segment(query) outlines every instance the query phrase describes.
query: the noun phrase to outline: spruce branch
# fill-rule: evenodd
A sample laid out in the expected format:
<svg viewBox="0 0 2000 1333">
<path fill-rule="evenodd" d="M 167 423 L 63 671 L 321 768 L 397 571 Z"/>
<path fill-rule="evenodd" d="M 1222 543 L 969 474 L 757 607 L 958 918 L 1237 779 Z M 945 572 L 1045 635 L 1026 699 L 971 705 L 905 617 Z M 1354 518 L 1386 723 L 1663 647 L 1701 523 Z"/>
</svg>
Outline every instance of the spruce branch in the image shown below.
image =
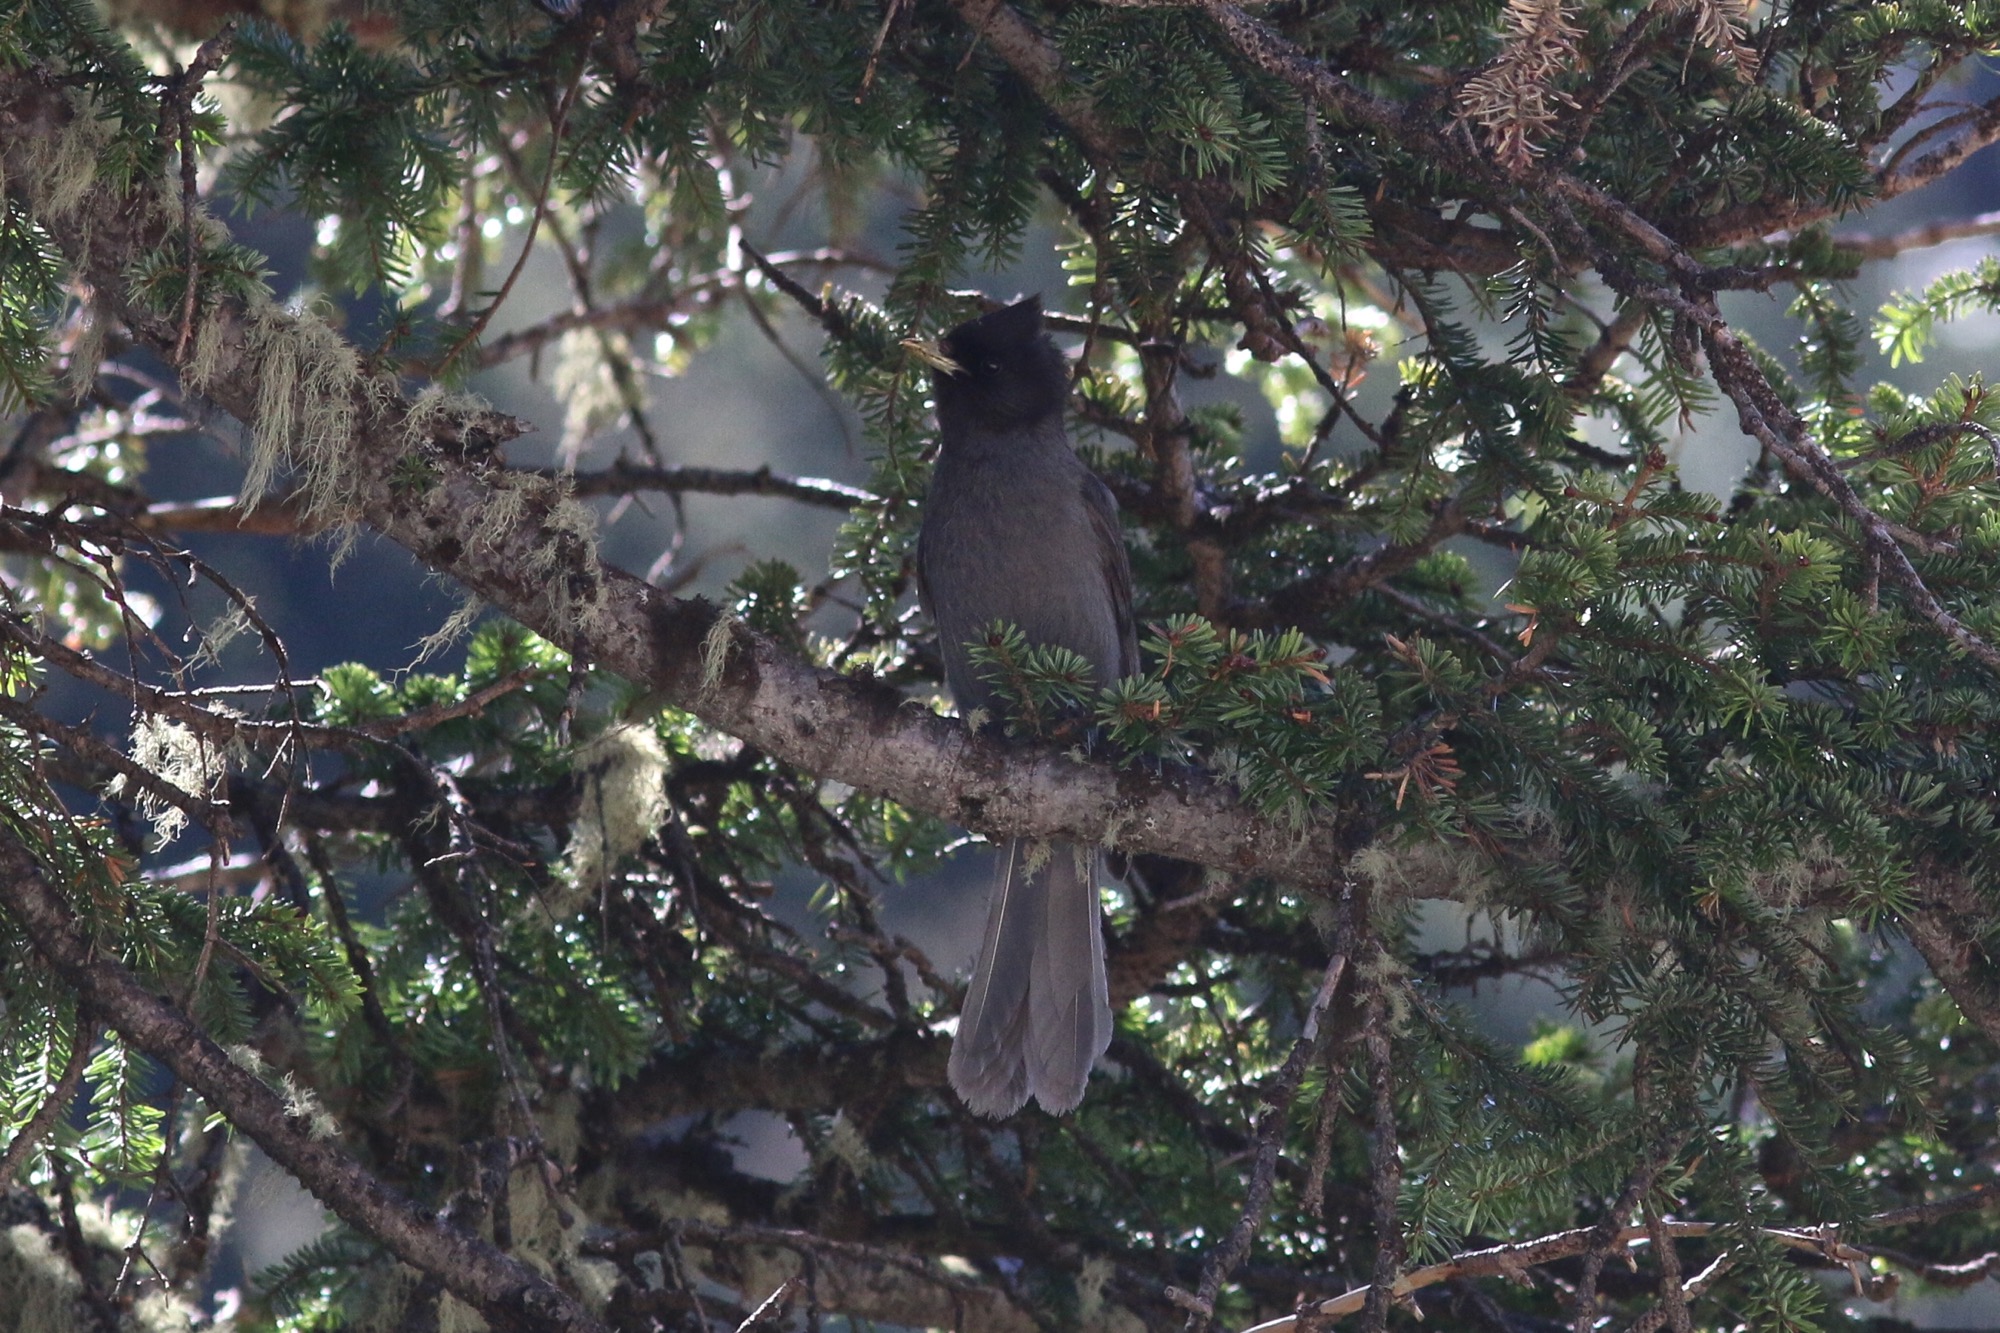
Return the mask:
<svg viewBox="0 0 2000 1333">
<path fill-rule="evenodd" d="M 1917 139 L 1905 143 L 1893 156 L 1890 163 L 1874 170 L 1869 195 L 1881 202 L 1930 185 L 1958 168 L 1974 154 L 2000 141 L 2000 97 L 1981 103 L 1975 111 L 1954 121 L 1952 134 L 1911 158 Z M 1740 243 L 1788 231 L 1793 232 L 1837 216 L 1839 207 L 1827 203 L 1807 204 L 1759 201 L 1724 209 L 1709 217 L 1689 220 L 1675 229 L 1678 239 L 1690 249 L 1708 249 Z M 1921 134 L 1926 141 L 1942 131 L 1933 125 Z"/>
<path fill-rule="evenodd" d="M 1764 373 L 1719 312 L 1714 296 L 1717 275 L 1638 211 L 1578 178 L 1551 168 L 1537 178 L 1561 208 L 1573 208 L 1634 245 L 1645 258 L 1666 268 L 1683 291 L 1640 284 L 1624 261 L 1584 241 L 1599 270 L 1627 297 L 1664 305 L 1693 322 L 1703 339 L 1717 384 L 1737 407 L 1742 428 L 1775 456 L 1795 479 L 1818 490 L 1855 521 L 1869 550 L 1881 560 L 1886 576 L 1904 591 L 1918 613 L 1967 654 L 2000 673 L 2000 651 L 1971 630 L 1939 601 L 1910 562 L 1901 542 L 1915 538 L 1921 550 L 1927 543 L 1906 530 L 1898 531 L 1865 503 L 1814 439 L 1806 422 L 1775 393 Z M 1245 56 L 1338 114 L 1350 115 L 1418 150 L 1452 161 L 1464 158 L 1441 137 L 1392 113 L 1389 108 L 1310 60 L 1285 40 L 1226 0 L 1201 1 Z M 2000 98 L 1979 119 L 1988 134 L 2000 136 Z M 1560 218 L 1568 235 L 1582 238 L 1582 228 L 1573 221 Z"/>
<path fill-rule="evenodd" d="M 787 763 L 995 836 L 1028 836 L 1097 845 L 1114 829 L 1119 847 L 1304 883 L 1325 883 L 1373 833 L 1373 816 L 1363 809 L 1337 809 L 1302 830 L 1250 812 L 1223 783 L 1197 775 L 1154 776 L 1076 762 L 1061 750 L 1012 745 L 904 707 L 901 697 L 873 683 L 814 668 L 702 602 L 672 598 L 601 562 L 579 535 L 590 521 L 573 496 L 539 478 L 495 469 L 481 445 L 519 424 L 478 406 L 458 407 L 431 398 L 415 405 L 356 370 L 323 390 L 353 405 L 342 486 L 351 490 L 359 517 L 424 562 L 554 642 L 580 645 L 592 660 Z M 100 181 L 85 196 L 94 229 L 72 238 L 75 262 L 118 308 L 137 339 L 163 351 L 171 346 L 172 326 L 124 299 L 126 261 L 158 243 L 162 229 L 120 191 Z M 211 314 L 214 370 L 204 389 L 219 406 L 254 423 L 265 395 L 264 358 L 305 321 L 272 309 L 258 312 L 260 336 L 252 339 L 243 311 L 225 302 Z M 73 114 L 54 85 L 32 67 L 0 72 L 0 127 L 39 123 L 56 135 Z M 419 460 L 431 480 L 419 488 L 394 484 L 409 459 Z M 34 175 L 10 172 L 12 188 L 36 188 Z M 722 647 L 719 674 L 708 670 L 713 645 Z M 188 705 L 168 699 L 158 707 L 174 716 Z"/>
<path fill-rule="evenodd" d="M 25 847 L 9 832 L 0 829 L 0 903 L 52 969 L 100 1019 L 138 1049 L 159 1061 L 287 1170 L 335 1214 L 378 1239 L 406 1263 L 437 1278 L 500 1329 L 529 1333 L 604 1333 L 604 1326 L 550 1280 L 484 1242 L 423 1214 L 288 1106 L 285 1098 L 221 1049 L 186 1015 L 157 996 L 117 960 L 97 953 L 87 932 Z"/>
<path fill-rule="evenodd" d="M 1902 928 L 1965 1019 L 1991 1040 L 2000 1043 L 2000 970 L 1973 924 L 1983 919 L 1986 907 L 1962 868 L 1930 865 L 1919 882 L 1923 890 L 1918 902 L 1901 916 Z"/>
<path fill-rule="evenodd" d="M 1347 969 L 1347 955 L 1337 953 L 1329 960 L 1289 1055 L 1274 1077 L 1258 1113 L 1255 1156 L 1241 1214 L 1232 1230 L 1207 1258 L 1186 1328 L 1188 1333 L 1202 1333 L 1211 1326 L 1215 1304 L 1222 1286 L 1247 1254 L 1258 1230 L 1264 1225 L 1266 1210 L 1275 1181 L 1277 1160 L 1289 1126 L 1291 1109 L 1305 1073 L 1321 1043 L 1321 1024 Z M 1329 1088 L 1338 1084 L 1338 1075 L 1329 1069 Z"/>
<path fill-rule="evenodd" d="M 109 1293 L 103 1289 L 93 1251 L 83 1232 L 78 1212 L 74 1182 L 68 1164 L 59 1159 L 50 1166 L 61 1225 L 58 1235 L 63 1255 L 82 1293 L 83 1305 L 97 1333 L 119 1333 L 122 1321 Z"/>
<path fill-rule="evenodd" d="M 1664 1162 L 1662 1153 L 1655 1150 L 1628 1177 L 1624 1189 L 1601 1220 L 1590 1229 L 1591 1237 L 1582 1254 L 1582 1273 L 1571 1296 L 1573 1329 L 1583 1331 L 1594 1329 L 1602 1319 L 1598 1305 L 1598 1283 L 1606 1260 L 1612 1251 L 1620 1246 L 1628 1220 L 1650 1189 Z M 1648 1227 L 1635 1228 L 1642 1234 L 1648 1234 Z"/>
<path fill-rule="evenodd" d="M 39 1141 L 71 1111 L 97 1038 L 97 1028 L 86 1011 L 78 1010 L 73 1019 L 69 1054 L 63 1068 L 33 1115 L 16 1129 L 0 1156 L 0 1191 L 10 1190 L 17 1174 Z"/>
<path fill-rule="evenodd" d="M 1914 250 L 1930 248 L 1957 241 L 2000 234 L 2000 211 L 1981 213 L 1969 218 L 1940 220 L 1888 234 L 1848 233 L 1837 236 L 1835 243 L 1843 252 L 1851 252 L 1865 260 L 1889 259 Z"/>
<path fill-rule="evenodd" d="M 767 465 L 752 470 L 732 470 L 692 466 L 644 467 L 619 459 L 603 470 L 575 474 L 571 482 L 574 494 L 581 498 L 600 496 L 622 496 L 644 491 L 783 498 L 819 508 L 847 511 L 858 505 L 876 502 L 878 497 L 862 488 L 819 477 L 792 477 L 774 473 Z M 549 471 L 536 474 L 554 480 L 557 473 Z"/>
<path fill-rule="evenodd" d="M 1671 1333 L 1694 1333 L 1688 1302 L 1688 1293 L 1675 1239 L 1667 1233 L 1657 1207 L 1650 1200 L 1642 1203 L 1644 1222 L 1653 1253 L 1657 1255 L 1661 1276 L 1661 1295 L 1658 1310 L 1648 1313 L 1647 1318 L 1658 1316 Z"/>
<path fill-rule="evenodd" d="M 196 224 L 198 201 L 196 155 L 192 121 L 193 103 L 208 75 L 221 67 L 235 41 L 236 23 L 232 18 L 198 48 L 195 59 L 169 79 L 162 105 L 162 138 L 170 131 L 179 152 L 185 283 L 180 326 L 171 363 L 180 364 L 186 357 L 192 341 L 199 297 L 199 242 Z"/>
<path fill-rule="evenodd" d="M 1690 303 L 1709 354 L 1709 364 L 1718 384 L 1737 406 L 1741 427 L 1778 458 L 1792 476 L 1819 491 L 1854 521 L 1870 554 L 1881 562 L 1882 573 L 1902 590 L 1916 611 L 1955 645 L 1993 671 L 2000 672 L 2000 651 L 1963 623 L 1941 603 L 1912 564 L 1902 542 L 1913 535 L 1898 529 L 1863 501 L 1834 462 L 1812 438 L 1806 422 L 1776 394 L 1762 370 L 1717 309 L 1710 295 Z"/>
<path fill-rule="evenodd" d="M 1651 1228 L 1635 1223 L 1604 1232 L 1598 1227 L 1578 1228 L 1533 1239 L 1464 1252 L 1396 1277 L 1393 1290 L 1399 1300 L 1438 1283 L 1473 1278 L 1495 1277 L 1516 1280 L 1526 1268 L 1585 1256 L 1599 1246 L 1606 1252 L 1629 1252 L 1651 1244 Z M 1873 1257 L 1869 1251 L 1837 1239 L 1834 1227 L 1819 1229 L 1756 1228 L 1758 1234 L 1789 1250 L 1841 1265 L 1865 1264 Z M 1320 1319 L 1336 1319 L 1363 1311 L 1376 1288 L 1372 1284 L 1317 1303 L 1310 1312 Z M 1664 1220 L 1656 1224 L 1661 1236 L 1683 1239 L 1708 1238 L 1726 1229 L 1713 1222 Z M 1690 1301 L 1701 1294 L 1727 1266 L 1735 1251 L 1725 1251 L 1706 1269 L 1685 1284 L 1684 1294 Z M 1295 1315 L 1257 1323 L 1242 1333 L 1291 1333 L 1305 1327 Z"/>
<path fill-rule="evenodd" d="M 1371 1208 L 1375 1234 L 1373 1279 L 1365 1291 L 1361 1308 L 1364 1330 L 1374 1333 L 1386 1328 L 1392 1305 L 1407 1294 L 1408 1288 L 1399 1275 L 1405 1251 L 1399 1204 L 1403 1175 L 1395 1095 L 1396 1076 L 1387 987 L 1396 983 L 1387 972 L 1390 957 L 1377 941 L 1369 981 L 1370 990 L 1363 1007 L 1362 1045 L 1366 1053 L 1371 1104 L 1370 1162 Z"/>
<path fill-rule="evenodd" d="M 132 526 L 145 533 L 234 533 L 248 535 L 294 537 L 311 535 L 301 504 L 291 495 L 276 495 L 247 508 L 241 496 L 229 495 L 190 501 L 150 503 L 132 516 Z"/>
</svg>

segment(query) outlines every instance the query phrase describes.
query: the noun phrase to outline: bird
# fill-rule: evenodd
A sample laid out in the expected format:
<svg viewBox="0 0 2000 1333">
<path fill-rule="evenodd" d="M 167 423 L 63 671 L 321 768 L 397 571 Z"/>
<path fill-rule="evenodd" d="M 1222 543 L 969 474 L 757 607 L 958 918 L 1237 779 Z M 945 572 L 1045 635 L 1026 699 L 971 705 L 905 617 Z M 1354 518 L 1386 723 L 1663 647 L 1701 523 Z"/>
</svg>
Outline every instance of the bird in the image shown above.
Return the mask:
<svg viewBox="0 0 2000 1333">
<path fill-rule="evenodd" d="M 919 597 L 937 631 L 946 684 L 962 718 L 996 717 L 1001 700 L 972 662 L 969 644 L 997 621 L 1012 622 L 1032 645 L 1067 647 L 1088 662 L 1100 687 L 1139 669 L 1130 574 L 1113 495 L 1070 446 L 1064 423 L 1070 365 L 1046 332 L 1040 297 L 1030 297 L 957 325 L 934 344 L 913 339 L 903 344 L 930 366 L 941 447 L 925 499 L 916 550 Z M 1080 1105 L 1094 1063 L 1112 1037 L 1095 849 L 1055 843 L 1039 849 L 1015 838 L 999 854 L 982 944 L 965 998 L 948 1065 L 949 1083 L 973 1113 L 1003 1119 L 1034 1099 L 1049 1113 L 1064 1114 Z"/>
</svg>

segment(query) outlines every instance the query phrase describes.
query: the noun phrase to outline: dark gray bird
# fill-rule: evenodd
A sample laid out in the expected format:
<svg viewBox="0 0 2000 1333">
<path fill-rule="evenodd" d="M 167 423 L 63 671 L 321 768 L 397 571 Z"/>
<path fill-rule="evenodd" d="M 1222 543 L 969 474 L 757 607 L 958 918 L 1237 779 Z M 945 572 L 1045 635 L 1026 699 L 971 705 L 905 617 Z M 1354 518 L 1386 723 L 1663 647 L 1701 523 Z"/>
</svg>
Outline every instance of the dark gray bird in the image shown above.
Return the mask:
<svg viewBox="0 0 2000 1333">
<path fill-rule="evenodd" d="M 955 327 L 937 345 L 907 344 L 933 366 L 941 448 L 925 505 L 916 555 L 921 599 L 937 627 L 948 687 L 962 716 L 1000 711 L 996 691 L 974 671 L 967 645 L 996 620 L 1012 621 L 1032 644 L 1067 647 L 1092 664 L 1100 685 L 1138 670 L 1130 573 L 1111 494 L 1072 451 L 1062 422 L 1070 367 L 1044 331 L 1040 298 L 1030 298 Z M 1044 859 L 1016 840 L 1002 848 L 985 933 L 949 1061 L 950 1082 L 973 1112 L 997 1118 L 1013 1113 L 1032 1096 L 1050 1113 L 1068 1112 L 1080 1103 L 1093 1064 L 1112 1036 L 1094 849 L 1052 844 Z"/>
</svg>

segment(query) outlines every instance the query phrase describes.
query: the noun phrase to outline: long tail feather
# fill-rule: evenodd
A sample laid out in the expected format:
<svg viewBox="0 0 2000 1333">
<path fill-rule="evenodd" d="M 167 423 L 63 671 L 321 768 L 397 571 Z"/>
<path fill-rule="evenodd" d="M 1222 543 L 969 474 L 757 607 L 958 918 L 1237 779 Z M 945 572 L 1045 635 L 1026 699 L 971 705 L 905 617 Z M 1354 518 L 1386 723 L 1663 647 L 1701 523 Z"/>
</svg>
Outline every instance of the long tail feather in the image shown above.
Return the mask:
<svg viewBox="0 0 2000 1333">
<path fill-rule="evenodd" d="M 1095 1058 L 1108 1046 L 1111 1032 L 1099 902 L 1093 859 L 1066 845 L 1050 847 L 1047 862 L 1031 870 L 1019 841 L 1008 843 L 997 868 L 982 948 L 966 998 L 949 1066 L 950 1082 L 972 1111 L 996 1118 L 1013 1113 L 1032 1095 L 1051 1113 L 1067 1112 L 1080 1102 Z"/>
</svg>

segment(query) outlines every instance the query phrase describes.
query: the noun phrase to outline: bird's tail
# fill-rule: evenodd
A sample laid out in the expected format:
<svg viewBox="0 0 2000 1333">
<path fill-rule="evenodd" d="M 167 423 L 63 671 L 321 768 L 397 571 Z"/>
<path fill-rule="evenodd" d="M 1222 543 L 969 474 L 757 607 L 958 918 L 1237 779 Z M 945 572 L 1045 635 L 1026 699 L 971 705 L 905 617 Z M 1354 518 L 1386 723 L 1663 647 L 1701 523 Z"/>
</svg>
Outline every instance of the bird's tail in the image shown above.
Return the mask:
<svg viewBox="0 0 2000 1333">
<path fill-rule="evenodd" d="M 1068 1112 L 1080 1103 L 1094 1061 L 1108 1046 L 1112 1031 L 1094 856 L 1064 844 L 1051 845 L 1045 862 L 1030 870 L 1028 848 L 1018 840 L 1007 843 L 999 860 L 981 952 L 966 997 L 949 1064 L 951 1086 L 975 1113 L 997 1118 L 1018 1110 L 1031 1095 L 1050 1113 Z"/>
</svg>

